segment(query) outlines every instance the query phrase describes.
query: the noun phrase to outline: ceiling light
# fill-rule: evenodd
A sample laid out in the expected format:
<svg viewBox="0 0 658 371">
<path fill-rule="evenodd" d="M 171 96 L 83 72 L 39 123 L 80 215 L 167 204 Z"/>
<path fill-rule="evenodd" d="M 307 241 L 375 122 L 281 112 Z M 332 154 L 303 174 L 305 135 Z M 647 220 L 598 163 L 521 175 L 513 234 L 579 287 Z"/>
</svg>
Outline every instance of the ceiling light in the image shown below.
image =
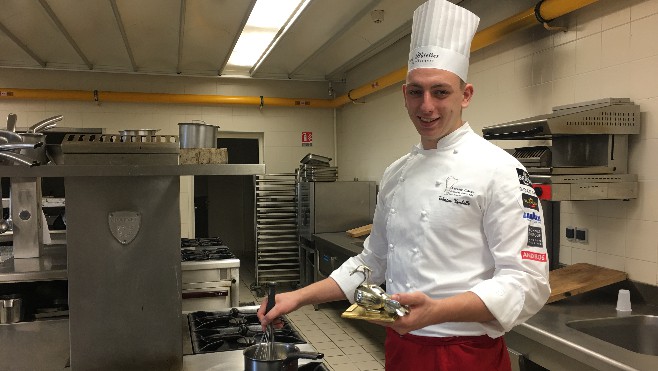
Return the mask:
<svg viewBox="0 0 658 371">
<path fill-rule="evenodd" d="M 309 0 L 258 0 L 254 6 L 248 19 L 221 75 L 249 75 L 251 69 L 268 53 L 271 48 L 285 32 L 309 2 Z"/>
</svg>

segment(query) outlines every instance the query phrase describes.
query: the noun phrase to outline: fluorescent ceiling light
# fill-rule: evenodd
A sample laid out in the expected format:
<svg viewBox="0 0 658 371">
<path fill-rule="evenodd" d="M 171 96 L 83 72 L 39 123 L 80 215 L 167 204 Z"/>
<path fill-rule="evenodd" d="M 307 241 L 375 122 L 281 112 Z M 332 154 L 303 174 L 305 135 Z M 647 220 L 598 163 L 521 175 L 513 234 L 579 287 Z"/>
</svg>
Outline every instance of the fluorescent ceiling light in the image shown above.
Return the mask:
<svg viewBox="0 0 658 371">
<path fill-rule="evenodd" d="M 280 38 L 308 3 L 310 0 L 258 0 L 254 6 L 247 22 L 221 75 L 248 75 L 253 66 L 268 52 L 268 48 L 276 42 L 275 38 Z"/>
</svg>

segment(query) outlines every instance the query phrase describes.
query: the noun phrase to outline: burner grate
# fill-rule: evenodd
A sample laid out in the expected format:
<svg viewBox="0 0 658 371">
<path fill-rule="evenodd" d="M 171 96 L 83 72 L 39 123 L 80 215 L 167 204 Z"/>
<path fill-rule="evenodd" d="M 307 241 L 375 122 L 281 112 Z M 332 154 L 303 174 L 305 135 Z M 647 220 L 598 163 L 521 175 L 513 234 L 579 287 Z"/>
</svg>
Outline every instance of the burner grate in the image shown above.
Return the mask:
<svg viewBox="0 0 658 371">
<path fill-rule="evenodd" d="M 201 311 L 188 314 L 192 344 L 194 354 L 218 352 L 244 349 L 260 341 L 263 336 L 263 332 L 256 313 L 257 309 L 237 308 L 231 308 L 230 310 L 214 312 L 207 312 Z M 280 318 L 283 324 L 282 328 L 276 329 L 274 335 L 277 342 L 296 344 L 302 344 L 306 343 L 302 336 L 292 325 L 284 315 Z"/>
</svg>

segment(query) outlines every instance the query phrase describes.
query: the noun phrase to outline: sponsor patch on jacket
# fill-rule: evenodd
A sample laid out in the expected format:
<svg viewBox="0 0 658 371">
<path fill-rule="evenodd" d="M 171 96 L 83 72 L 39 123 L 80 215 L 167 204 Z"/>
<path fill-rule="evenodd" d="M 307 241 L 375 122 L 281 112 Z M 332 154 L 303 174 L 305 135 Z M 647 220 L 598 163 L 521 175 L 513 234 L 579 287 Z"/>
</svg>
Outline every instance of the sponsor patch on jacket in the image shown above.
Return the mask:
<svg viewBox="0 0 658 371">
<path fill-rule="evenodd" d="M 539 205 L 538 207 L 539 200 L 537 197 L 524 193 L 522 193 L 522 197 L 523 207 L 539 211 Z"/>
<path fill-rule="evenodd" d="M 532 221 L 537 222 L 541 222 L 541 215 L 538 214 L 533 211 L 531 212 L 523 212 L 523 218 Z"/>
<path fill-rule="evenodd" d="M 521 184 L 532 188 L 532 183 L 530 179 L 529 175 L 524 169 L 516 168 L 516 170 L 518 177 L 519 183 Z"/>
<path fill-rule="evenodd" d="M 525 260 L 531 260 L 541 262 L 547 262 L 547 254 L 545 253 L 539 253 L 525 250 L 521 250 L 521 258 Z"/>
<path fill-rule="evenodd" d="M 540 227 L 528 226 L 528 245 L 532 247 L 536 247 L 543 248 L 542 228 Z"/>
</svg>

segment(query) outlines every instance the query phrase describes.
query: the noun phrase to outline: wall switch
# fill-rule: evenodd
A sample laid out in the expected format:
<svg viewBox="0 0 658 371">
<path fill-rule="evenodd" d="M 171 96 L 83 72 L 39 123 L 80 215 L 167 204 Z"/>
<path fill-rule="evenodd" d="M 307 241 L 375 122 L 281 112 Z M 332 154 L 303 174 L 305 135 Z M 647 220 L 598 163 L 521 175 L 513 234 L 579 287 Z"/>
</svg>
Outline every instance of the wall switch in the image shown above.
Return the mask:
<svg viewBox="0 0 658 371">
<path fill-rule="evenodd" d="M 565 230 L 565 236 L 567 240 L 571 242 L 575 242 L 575 231 L 574 227 L 568 226 L 567 226 Z"/>
<path fill-rule="evenodd" d="M 576 227 L 575 230 L 575 238 L 577 242 L 587 244 L 588 242 L 588 232 L 587 228 L 580 228 Z"/>
</svg>

